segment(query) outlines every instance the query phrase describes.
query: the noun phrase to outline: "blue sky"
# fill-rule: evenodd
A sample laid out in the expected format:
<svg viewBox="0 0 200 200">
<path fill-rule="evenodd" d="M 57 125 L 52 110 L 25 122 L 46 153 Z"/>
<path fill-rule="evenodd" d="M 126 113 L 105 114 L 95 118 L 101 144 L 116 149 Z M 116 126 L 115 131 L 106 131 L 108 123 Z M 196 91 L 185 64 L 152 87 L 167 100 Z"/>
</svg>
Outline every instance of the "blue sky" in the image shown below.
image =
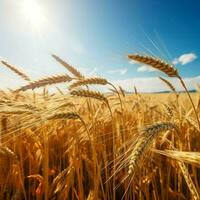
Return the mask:
<svg viewBox="0 0 200 200">
<path fill-rule="evenodd" d="M 190 1 L 182 0 L 129 0 L 125 1 L 119 0 L 41 0 L 0 0 L 0 57 L 17 66 L 34 79 L 36 79 L 46 76 L 65 73 L 65 69 L 53 60 L 50 53 L 55 53 L 87 75 L 103 76 L 117 84 L 118 82 L 128 89 L 134 85 L 145 91 L 146 84 L 148 87 L 148 91 L 162 90 L 164 89 L 162 85 L 158 88 L 150 84 L 160 73 L 152 70 L 146 66 L 142 66 L 137 64 L 131 64 L 127 58 L 127 54 L 132 53 L 139 53 L 152 54 L 171 62 L 175 63 L 181 74 L 188 82 L 190 89 L 200 80 L 200 62 L 199 58 L 200 54 L 200 39 L 199 35 L 200 31 L 200 2 L 197 0 Z M 17 87 L 25 83 L 20 80 L 7 69 L 0 64 L 1 87 Z"/>
</svg>

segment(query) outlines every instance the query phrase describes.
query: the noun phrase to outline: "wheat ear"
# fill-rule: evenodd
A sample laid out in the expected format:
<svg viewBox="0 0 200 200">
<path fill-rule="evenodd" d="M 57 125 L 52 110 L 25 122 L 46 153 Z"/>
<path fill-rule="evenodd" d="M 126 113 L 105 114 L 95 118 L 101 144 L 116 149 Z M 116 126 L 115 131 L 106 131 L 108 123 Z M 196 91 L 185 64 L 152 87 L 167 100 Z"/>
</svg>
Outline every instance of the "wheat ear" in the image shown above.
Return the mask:
<svg viewBox="0 0 200 200">
<path fill-rule="evenodd" d="M 69 89 L 71 90 L 77 87 L 85 85 L 95 84 L 100 85 L 104 85 L 108 84 L 108 81 L 106 79 L 97 77 L 93 77 L 95 78 L 88 78 L 82 79 L 77 81 L 71 85 L 70 85 Z"/>
<path fill-rule="evenodd" d="M 69 112 L 67 113 L 57 113 L 47 118 L 48 120 L 61 119 L 77 119 L 81 117 L 77 114 L 73 112 Z"/>
<path fill-rule="evenodd" d="M 16 92 L 29 90 L 27 89 L 33 89 L 41 87 L 48 85 L 56 84 L 58 83 L 69 82 L 73 79 L 71 77 L 66 74 L 62 75 L 60 75 L 49 77 L 33 82 L 30 83 L 30 84 L 23 86 L 20 88 L 16 90 L 14 91 Z"/>
<path fill-rule="evenodd" d="M 82 79 L 80 78 L 84 78 L 84 76 L 76 69 L 72 66 L 70 65 L 65 61 L 61 59 L 61 58 L 54 54 L 52 54 L 52 57 L 58 62 L 62 65 L 76 77 Z"/>
<path fill-rule="evenodd" d="M 182 172 L 186 182 L 191 193 L 194 200 L 200 200 L 200 197 L 198 192 L 197 191 L 195 186 L 189 173 L 187 168 L 183 162 L 179 161 L 178 162 L 179 166 Z"/>
<path fill-rule="evenodd" d="M 189 98 L 196 116 L 198 123 L 199 129 L 200 131 L 200 121 L 198 115 L 198 114 L 194 105 L 194 103 L 188 90 L 185 84 L 185 83 L 181 77 L 176 69 L 171 65 L 167 63 L 160 59 L 159 59 L 149 56 L 138 55 L 132 54 L 133 55 L 128 55 L 128 58 L 136 61 L 139 62 L 152 66 L 152 67 L 157 69 L 163 72 L 169 76 L 170 77 L 177 77 L 181 83 L 181 84 L 185 90 Z"/>
<path fill-rule="evenodd" d="M 161 150 L 153 149 L 153 152 L 166 156 L 170 158 L 175 159 L 178 161 L 184 162 L 195 165 L 199 167 L 200 165 L 200 152 L 185 151 L 175 150 Z"/>
<path fill-rule="evenodd" d="M 174 116 L 173 110 L 168 106 L 170 105 L 164 104 L 162 105 L 164 106 L 166 110 L 166 113 L 172 120 Z"/>
<path fill-rule="evenodd" d="M 138 92 L 136 86 L 134 86 L 134 91 L 137 96 L 138 94 Z"/>
<path fill-rule="evenodd" d="M 2 61 L 0 62 L 12 71 L 23 79 L 27 81 L 28 81 L 32 80 L 24 73 L 16 68 L 16 67 L 9 64 L 5 61 Z"/>
<path fill-rule="evenodd" d="M 155 138 L 156 138 L 161 131 L 164 131 L 176 128 L 176 127 L 173 123 L 167 122 L 161 122 L 163 123 L 158 123 L 145 127 L 141 132 L 139 136 L 139 138 L 136 144 L 131 153 L 130 158 L 128 170 L 128 175 L 134 174 L 140 162 L 141 161 L 143 160 L 145 152 L 147 152 L 147 151 Z"/>
<path fill-rule="evenodd" d="M 124 89 L 120 86 L 119 85 L 119 89 L 123 97 L 125 97 L 125 93 Z"/>
<path fill-rule="evenodd" d="M 89 97 L 97 99 L 105 102 L 108 103 L 108 100 L 107 99 L 102 93 L 94 91 L 88 90 L 74 90 L 70 92 L 71 94 L 71 95 L 83 97 Z"/>
<path fill-rule="evenodd" d="M 161 77 L 158 78 L 165 83 L 172 91 L 176 93 L 176 90 L 174 86 L 167 80 Z"/>
<path fill-rule="evenodd" d="M 170 77 L 178 77 L 178 73 L 177 69 L 176 69 L 171 65 L 167 63 L 160 59 L 155 58 L 150 56 L 137 55 L 131 54 L 133 55 L 128 55 L 128 58 L 132 60 L 134 60 L 138 62 L 139 62 L 152 66 L 152 67 L 157 69 L 163 72 L 169 76 Z"/>
<path fill-rule="evenodd" d="M 0 155 L 2 156 L 6 156 L 12 160 L 17 160 L 18 159 L 16 154 L 10 149 L 6 146 L 2 146 L 1 144 L 0 149 Z"/>
</svg>

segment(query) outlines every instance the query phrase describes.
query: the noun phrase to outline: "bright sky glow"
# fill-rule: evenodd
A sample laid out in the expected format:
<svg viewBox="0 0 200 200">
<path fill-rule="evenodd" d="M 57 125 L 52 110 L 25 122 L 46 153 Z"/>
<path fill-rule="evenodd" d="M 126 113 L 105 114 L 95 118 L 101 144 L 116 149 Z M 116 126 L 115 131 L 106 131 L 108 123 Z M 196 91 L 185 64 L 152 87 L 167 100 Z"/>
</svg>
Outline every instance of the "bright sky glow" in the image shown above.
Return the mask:
<svg viewBox="0 0 200 200">
<path fill-rule="evenodd" d="M 40 0 L 0 0 L 0 58 L 5 60 L 21 69 L 34 80 L 39 78 L 56 74 L 66 73 L 66 70 L 51 58 L 51 53 L 56 54 L 74 66 L 86 75 L 94 75 L 104 77 L 113 82 L 122 84 L 128 90 L 133 88 L 133 84 L 137 86 L 139 91 L 157 91 L 166 89 L 162 84 L 158 84 L 157 76 L 162 76 L 163 74 L 146 66 L 131 62 L 127 58 L 128 53 L 138 53 L 151 54 L 162 58 L 176 65 L 182 77 L 186 78 L 189 88 L 195 88 L 195 82 L 199 82 L 200 72 L 200 11 L 200 0 L 193 0 L 192 3 L 187 0 L 176 1 L 172 0 L 109 0 Z M 7 69 L 0 64 L 0 88 L 15 88 L 21 85 L 26 84 Z M 153 82 L 156 82 L 156 88 Z"/>
<path fill-rule="evenodd" d="M 38 2 L 34 0 L 21 0 L 21 3 L 19 0 L 20 8 L 22 13 L 22 17 L 28 21 L 29 25 L 33 31 L 35 31 L 40 32 L 42 28 L 45 24 L 44 25 L 45 21 L 44 10 Z"/>
</svg>

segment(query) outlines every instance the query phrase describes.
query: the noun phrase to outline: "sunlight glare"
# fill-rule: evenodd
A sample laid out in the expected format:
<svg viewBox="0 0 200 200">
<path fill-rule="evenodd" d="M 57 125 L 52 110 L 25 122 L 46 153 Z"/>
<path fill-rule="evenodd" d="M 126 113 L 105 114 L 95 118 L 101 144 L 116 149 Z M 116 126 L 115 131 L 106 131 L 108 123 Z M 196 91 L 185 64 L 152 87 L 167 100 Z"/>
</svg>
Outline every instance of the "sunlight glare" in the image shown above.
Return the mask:
<svg viewBox="0 0 200 200">
<path fill-rule="evenodd" d="M 23 0 L 21 6 L 23 14 L 25 18 L 26 19 L 27 19 L 30 24 L 31 28 L 35 29 L 35 31 L 40 31 L 43 25 L 45 20 L 44 11 L 38 2 L 33 0 Z"/>
</svg>

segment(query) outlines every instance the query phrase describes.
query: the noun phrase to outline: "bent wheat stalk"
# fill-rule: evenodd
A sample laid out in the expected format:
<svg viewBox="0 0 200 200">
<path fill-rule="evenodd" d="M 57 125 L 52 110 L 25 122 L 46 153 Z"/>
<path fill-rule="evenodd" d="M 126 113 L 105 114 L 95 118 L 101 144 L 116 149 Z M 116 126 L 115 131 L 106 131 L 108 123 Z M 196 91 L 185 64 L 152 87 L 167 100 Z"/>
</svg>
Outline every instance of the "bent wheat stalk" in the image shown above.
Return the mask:
<svg viewBox="0 0 200 200">
<path fill-rule="evenodd" d="M 125 177 L 122 181 L 123 182 L 128 178 L 129 178 L 129 182 L 128 187 L 127 187 L 122 199 L 124 198 L 130 186 L 131 182 L 133 179 L 134 175 L 140 164 L 144 160 L 145 154 L 149 149 L 154 140 L 158 137 L 158 135 L 160 132 L 169 130 L 173 129 L 177 129 L 176 125 L 172 123 L 168 122 L 159 122 L 161 123 L 156 123 L 152 125 L 150 125 L 146 127 L 141 131 L 137 141 L 131 153 L 129 162 L 127 175 Z"/>
<path fill-rule="evenodd" d="M 172 123 L 168 122 L 161 122 L 163 123 L 158 123 L 148 126 L 142 130 L 140 135 L 138 141 L 132 151 L 130 158 L 128 170 L 128 175 L 134 174 L 141 160 L 142 160 L 145 153 L 149 148 L 153 141 L 158 135 L 160 132 L 169 130 L 174 129 L 176 129 L 176 125 Z"/>
</svg>

